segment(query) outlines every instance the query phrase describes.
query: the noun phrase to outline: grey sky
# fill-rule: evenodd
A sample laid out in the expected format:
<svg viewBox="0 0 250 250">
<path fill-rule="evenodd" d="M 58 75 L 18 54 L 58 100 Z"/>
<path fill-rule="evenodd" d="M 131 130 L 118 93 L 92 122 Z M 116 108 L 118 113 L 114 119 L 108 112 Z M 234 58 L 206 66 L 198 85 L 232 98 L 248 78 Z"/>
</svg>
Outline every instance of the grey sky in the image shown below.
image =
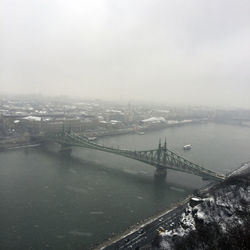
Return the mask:
<svg viewBox="0 0 250 250">
<path fill-rule="evenodd" d="M 112 0 L 0 0 L 0 92 L 5 93 L 38 93 L 54 95 L 63 94 L 95 98 L 131 100 L 158 101 L 169 103 L 214 105 L 250 107 L 250 1 L 244 0 Z"/>
</svg>

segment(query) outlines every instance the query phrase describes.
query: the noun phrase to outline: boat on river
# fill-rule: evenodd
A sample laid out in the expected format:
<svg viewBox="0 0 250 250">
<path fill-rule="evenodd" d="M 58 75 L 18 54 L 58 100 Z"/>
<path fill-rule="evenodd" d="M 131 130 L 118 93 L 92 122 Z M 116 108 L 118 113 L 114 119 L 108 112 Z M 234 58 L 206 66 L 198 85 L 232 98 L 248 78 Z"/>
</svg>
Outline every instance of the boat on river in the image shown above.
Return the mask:
<svg viewBox="0 0 250 250">
<path fill-rule="evenodd" d="M 191 150 L 192 146 L 191 144 L 186 144 L 188 145 L 184 145 L 183 148 L 185 150 Z"/>
<path fill-rule="evenodd" d="M 138 135 L 144 135 L 145 133 L 141 131 L 142 132 L 137 132 Z"/>
<path fill-rule="evenodd" d="M 88 137 L 89 142 L 90 141 L 94 141 L 97 140 L 97 137 Z"/>
</svg>

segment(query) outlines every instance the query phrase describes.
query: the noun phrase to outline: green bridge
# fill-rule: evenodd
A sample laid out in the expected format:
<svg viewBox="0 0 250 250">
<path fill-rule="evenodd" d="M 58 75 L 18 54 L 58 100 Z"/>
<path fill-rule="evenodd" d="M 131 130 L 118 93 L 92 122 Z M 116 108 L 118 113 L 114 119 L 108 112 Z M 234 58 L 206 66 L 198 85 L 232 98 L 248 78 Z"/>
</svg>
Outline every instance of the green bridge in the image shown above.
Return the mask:
<svg viewBox="0 0 250 250">
<path fill-rule="evenodd" d="M 47 135 L 47 140 L 55 142 L 61 145 L 61 151 L 70 153 L 72 149 L 70 148 L 73 146 L 78 147 L 82 147 L 90 149 L 98 150 L 110 153 L 119 155 L 139 161 L 153 166 L 156 168 L 155 177 L 165 177 L 167 173 L 167 169 L 169 169 L 199 176 L 205 179 L 219 180 L 223 180 L 226 178 L 222 175 L 207 169 L 189 161 L 175 153 L 167 148 L 166 139 L 164 145 L 159 144 L 157 149 L 138 151 L 134 151 L 104 146 L 90 141 L 87 137 L 81 136 L 71 131 L 65 131 L 51 135 Z"/>
</svg>

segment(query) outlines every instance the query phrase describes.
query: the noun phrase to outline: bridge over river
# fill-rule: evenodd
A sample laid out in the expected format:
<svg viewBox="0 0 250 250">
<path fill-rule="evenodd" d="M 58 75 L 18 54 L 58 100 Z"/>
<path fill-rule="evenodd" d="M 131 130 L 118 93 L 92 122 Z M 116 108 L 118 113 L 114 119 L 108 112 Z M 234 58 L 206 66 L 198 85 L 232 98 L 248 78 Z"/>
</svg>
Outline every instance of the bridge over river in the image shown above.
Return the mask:
<svg viewBox="0 0 250 250">
<path fill-rule="evenodd" d="M 62 130 L 64 131 L 54 134 L 50 134 L 46 136 L 47 140 L 55 142 L 61 144 L 61 151 L 64 152 L 71 153 L 72 149 L 71 146 L 77 147 L 81 147 L 96 150 L 98 150 L 114 154 L 119 155 L 139 161 L 150 165 L 156 167 L 155 176 L 158 177 L 165 177 L 167 173 L 167 169 L 169 169 L 199 176 L 205 179 L 219 180 L 223 180 L 226 178 L 222 175 L 205 168 L 186 159 L 180 156 L 167 148 L 166 139 L 163 145 L 159 142 L 158 148 L 154 149 L 139 151 L 133 151 L 119 148 L 109 147 L 95 143 L 91 141 L 86 137 L 78 134 L 72 131 Z"/>
</svg>

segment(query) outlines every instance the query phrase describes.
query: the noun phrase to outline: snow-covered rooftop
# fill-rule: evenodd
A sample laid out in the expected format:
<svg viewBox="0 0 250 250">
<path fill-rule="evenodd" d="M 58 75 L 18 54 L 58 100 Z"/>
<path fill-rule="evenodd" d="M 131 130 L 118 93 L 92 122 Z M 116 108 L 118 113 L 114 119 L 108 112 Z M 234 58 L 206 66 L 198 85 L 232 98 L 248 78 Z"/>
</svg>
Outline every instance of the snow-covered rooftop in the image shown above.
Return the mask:
<svg viewBox="0 0 250 250">
<path fill-rule="evenodd" d="M 41 121 L 41 117 L 33 116 L 29 116 L 22 118 L 28 120 L 33 121 Z"/>
<path fill-rule="evenodd" d="M 142 122 L 147 123 L 155 123 L 166 122 L 166 119 L 163 117 L 153 117 L 146 119 L 142 120 Z"/>
</svg>

